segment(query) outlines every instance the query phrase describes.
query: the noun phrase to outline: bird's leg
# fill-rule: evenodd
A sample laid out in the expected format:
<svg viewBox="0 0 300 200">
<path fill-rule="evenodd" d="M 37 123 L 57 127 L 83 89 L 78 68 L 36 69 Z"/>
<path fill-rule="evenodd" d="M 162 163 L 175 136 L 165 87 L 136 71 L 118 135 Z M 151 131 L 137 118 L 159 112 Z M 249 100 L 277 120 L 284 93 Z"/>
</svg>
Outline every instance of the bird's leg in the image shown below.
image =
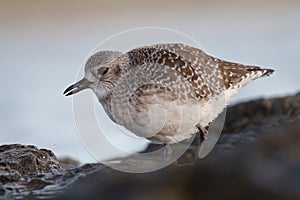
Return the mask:
<svg viewBox="0 0 300 200">
<path fill-rule="evenodd" d="M 200 148 L 203 142 L 207 139 L 208 133 L 208 126 L 206 127 L 204 127 L 199 124 L 197 124 L 196 127 L 198 128 L 200 135 L 200 140 L 201 141 L 197 142 L 197 145 L 195 155 L 195 159 L 198 159 L 199 157 L 200 152 Z"/>
<path fill-rule="evenodd" d="M 196 125 L 196 126 L 198 129 L 200 133 L 200 137 L 201 141 L 202 142 L 207 139 L 208 133 L 208 127 L 203 127 L 199 124 Z"/>
<path fill-rule="evenodd" d="M 164 155 L 164 160 L 167 161 L 171 161 L 173 152 L 171 146 L 169 144 L 165 144 Z"/>
<path fill-rule="evenodd" d="M 181 166 L 192 165 L 199 161 L 197 159 L 201 157 L 199 156 L 202 143 L 207 139 L 208 131 L 208 126 L 204 128 L 199 124 L 197 124 L 196 127 L 198 128 L 198 132 L 195 134 L 197 134 L 193 142 L 191 147 L 190 145 L 190 152 L 194 153 L 194 159 L 191 163 L 190 161 L 191 157 L 186 156 L 188 155 L 186 151 L 185 155 L 186 157 L 182 158 L 184 159 L 184 163 L 180 162 L 177 162 L 177 166 Z M 195 145 L 197 147 L 194 149 Z M 188 161 L 190 162 L 185 162 Z M 189 160 L 186 160 L 187 159 Z"/>
</svg>

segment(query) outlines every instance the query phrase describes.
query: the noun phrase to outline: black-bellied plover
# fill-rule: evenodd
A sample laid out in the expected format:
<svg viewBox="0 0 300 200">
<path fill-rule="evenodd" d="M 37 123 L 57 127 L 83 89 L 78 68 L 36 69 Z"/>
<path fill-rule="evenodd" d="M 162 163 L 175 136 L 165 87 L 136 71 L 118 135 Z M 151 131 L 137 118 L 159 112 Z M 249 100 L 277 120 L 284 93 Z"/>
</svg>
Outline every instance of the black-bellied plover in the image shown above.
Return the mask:
<svg viewBox="0 0 300 200">
<path fill-rule="evenodd" d="M 157 44 L 134 49 L 126 53 L 115 51 L 100 51 L 91 56 L 86 62 L 84 78 L 67 88 L 64 92 L 66 96 L 74 94 L 84 89 L 89 88 L 93 90 L 110 119 L 139 136 L 144 137 L 156 143 L 173 144 L 189 138 L 200 130 L 202 141 L 206 138 L 209 124 L 220 114 L 234 95 L 244 86 L 255 79 L 272 74 L 274 70 L 228 62 L 209 55 L 199 49 L 182 44 Z"/>
</svg>

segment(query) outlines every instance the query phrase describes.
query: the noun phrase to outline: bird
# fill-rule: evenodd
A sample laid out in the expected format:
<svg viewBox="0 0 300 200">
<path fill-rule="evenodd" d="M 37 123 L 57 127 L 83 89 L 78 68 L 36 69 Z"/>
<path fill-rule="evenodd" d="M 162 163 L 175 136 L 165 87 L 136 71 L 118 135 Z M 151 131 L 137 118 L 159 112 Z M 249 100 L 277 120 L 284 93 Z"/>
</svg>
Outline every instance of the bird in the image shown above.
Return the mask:
<svg viewBox="0 0 300 200">
<path fill-rule="evenodd" d="M 209 125 L 215 120 L 226 107 L 231 99 L 247 84 L 258 78 L 272 75 L 274 70 L 222 60 L 210 55 L 201 49 L 180 43 L 164 43 L 134 48 L 124 53 L 117 51 L 104 50 L 95 53 L 88 58 L 85 64 L 85 75 L 81 80 L 67 88 L 63 94 L 69 96 L 77 93 L 85 89 L 92 89 L 107 114 L 112 121 L 124 127 L 138 136 L 143 137 L 157 144 L 174 144 L 190 138 L 197 133 L 200 133 L 200 144 L 207 139 Z"/>
</svg>

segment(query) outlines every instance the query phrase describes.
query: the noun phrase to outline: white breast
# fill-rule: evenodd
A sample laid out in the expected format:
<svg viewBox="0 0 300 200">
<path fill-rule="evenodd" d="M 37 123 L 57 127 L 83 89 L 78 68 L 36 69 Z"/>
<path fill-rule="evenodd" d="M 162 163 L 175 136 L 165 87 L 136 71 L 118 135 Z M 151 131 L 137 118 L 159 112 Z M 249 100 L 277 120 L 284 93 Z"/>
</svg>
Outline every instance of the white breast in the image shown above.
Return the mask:
<svg viewBox="0 0 300 200">
<path fill-rule="evenodd" d="M 148 109 L 138 109 L 135 107 L 131 107 L 129 103 L 122 109 L 117 109 L 113 111 L 116 122 L 122 125 L 129 130 L 139 136 L 147 138 L 156 143 L 176 143 L 191 137 L 195 133 L 199 130 L 195 127 L 199 122 L 201 126 L 205 127 L 219 115 L 227 103 L 227 99 L 222 97 L 213 99 L 209 101 L 198 101 L 191 99 L 184 103 L 177 101 L 169 101 L 161 102 L 158 104 L 149 105 Z"/>
</svg>

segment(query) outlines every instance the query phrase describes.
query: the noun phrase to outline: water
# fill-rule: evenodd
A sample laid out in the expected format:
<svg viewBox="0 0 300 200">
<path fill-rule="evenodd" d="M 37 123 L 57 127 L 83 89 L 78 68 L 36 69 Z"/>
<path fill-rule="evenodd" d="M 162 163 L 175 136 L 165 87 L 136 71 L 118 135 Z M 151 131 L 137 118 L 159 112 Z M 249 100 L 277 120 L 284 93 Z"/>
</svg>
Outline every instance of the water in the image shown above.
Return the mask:
<svg viewBox="0 0 300 200">
<path fill-rule="evenodd" d="M 96 2 L 89 4 L 64 1 L 59 3 L 39 2 L 28 1 L 22 2 L 7 1 L 0 6 L 0 89 L 1 93 L 0 102 L 0 144 L 9 143 L 16 143 L 33 144 L 39 147 L 52 149 L 58 156 L 70 155 L 84 162 L 90 162 L 94 161 L 93 157 L 88 153 L 80 142 L 73 119 L 72 104 L 72 99 L 64 97 L 62 93 L 65 88 L 74 82 L 79 68 L 87 55 L 97 44 L 113 34 L 131 28 L 146 26 L 160 26 L 178 30 L 192 37 L 206 49 L 211 54 L 221 58 L 242 63 L 253 64 L 274 68 L 276 72 L 274 76 L 256 81 L 247 86 L 234 98 L 233 103 L 259 97 L 267 97 L 281 95 L 292 94 L 299 90 L 299 77 L 300 27 L 298 21 L 300 17 L 300 3 L 292 1 L 277 3 L 270 2 L 262 3 L 255 1 L 248 5 L 244 2 L 237 3 L 231 1 L 226 5 L 215 2 L 211 3 L 191 2 L 186 3 L 183 8 L 182 2 L 176 1 L 167 9 L 157 9 L 155 13 L 151 9 L 156 9 L 154 5 L 150 4 L 137 3 L 135 8 L 131 3 L 128 7 L 124 2 L 120 5 Z M 124 142 L 123 145 L 133 151 L 143 148 L 143 146 Z M 116 156 L 114 152 L 108 151 L 107 158 Z M 87 95 L 91 91 L 86 91 L 82 95 Z M 145 43 L 150 40 L 145 37 Z"/>
</svg>

